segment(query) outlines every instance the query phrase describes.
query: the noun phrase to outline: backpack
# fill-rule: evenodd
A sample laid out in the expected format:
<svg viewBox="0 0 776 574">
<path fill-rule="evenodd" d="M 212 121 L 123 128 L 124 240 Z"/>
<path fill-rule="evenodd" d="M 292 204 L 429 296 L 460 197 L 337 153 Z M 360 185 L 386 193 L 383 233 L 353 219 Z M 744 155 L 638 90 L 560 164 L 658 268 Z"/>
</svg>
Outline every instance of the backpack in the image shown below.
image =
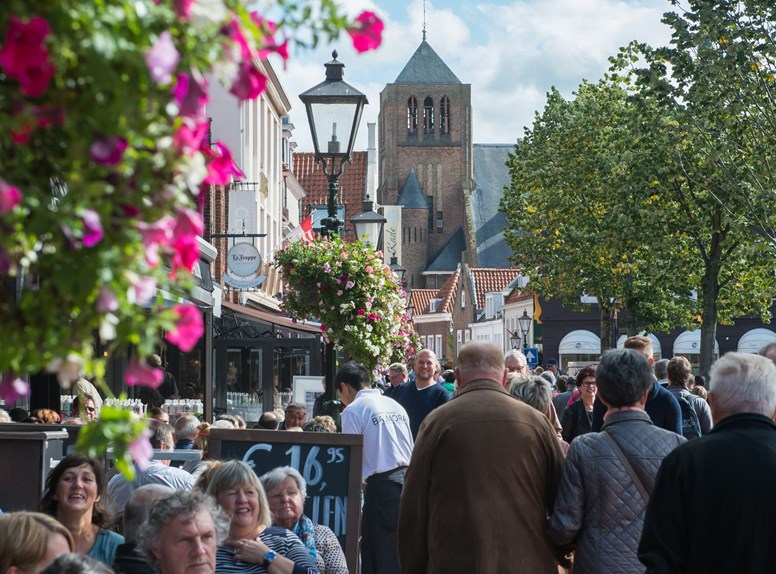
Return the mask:
<svg viewBox="0 0 776 574">
<path fill-rule="evenodd" d="M 682 421 L 682 435 L 688 440 L 698 438 L 702 435 L 699 420 L 694 408 L 688 399 L 682 396 L 675 396 L 680 405 Z"/>
</svg>

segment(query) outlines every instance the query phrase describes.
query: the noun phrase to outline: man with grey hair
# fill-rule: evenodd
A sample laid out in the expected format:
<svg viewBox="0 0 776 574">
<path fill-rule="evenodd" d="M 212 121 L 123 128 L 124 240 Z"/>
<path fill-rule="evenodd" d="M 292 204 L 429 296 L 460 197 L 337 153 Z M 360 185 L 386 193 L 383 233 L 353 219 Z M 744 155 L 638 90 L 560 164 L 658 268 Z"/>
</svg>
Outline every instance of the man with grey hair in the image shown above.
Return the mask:
<svg viewBox="0 0 776 574">
<path fill-rule="evenodd" d="M 510 373 L 517 373 L 527 375 L 528 373 L 528 369 L 526 357 L 522 351 L 516 349 L 512 349 L 505 354 L 504 358 L 505 366 L 509 374 Z"/>
<path fill-rule="evenodd" d="M 137 549 L 138 534 L 142 525 L 147 519 L 151 508 L 156 501 L 174 492 L 171 488 L 156 484 L 142 486 L 133 492 L 124 510 L 123 523 L 123 532 L 125 539 L 125 543 L 118 546 L 113 564 L 113 568 L 117 574 L 153 574 L 154 570 L 146 560 L 138 554 Z"/>
<path fill-rule="evenodd" d="M 713 364 L 711 371 L 709 397 L 714 426 L 708 434 L 678 448 L 666 457 L 660 469 L 648 506 L 639 549 L 639 558 L 649 573 L 678 572 L 694 573 L 773 572 L 773 542 L 776 538 L 776 499 L 773 495 L 773 479 L 776 471 L 776 364 L 760 355 L 730 352 Z"/>
<path fill-rule="evenodd" d="M 766 357 L 773 361 L 776 365 L 776 341 L 767 344 L 759 351 L 759 355 Z"/>
<path fill-rule="evenodd" d="M 455 371 L 459 390 L 456 398 L 431 412 L 422 425 L 406 477 L 399 514 L 398 543 L 401 572 L 436 574 L 452 572 L 482 572 L 486 563 L 488 572 L 522 571 L 543 574 L 557 574 L 558 562 L 545 532 L 546 517 L 553 505 L 563 462 L 561 448 L 546 417 L 531 407 L 511 397 L 504 387 L 507 377 L 502 350 L 492 342 L 473 341 L 461 346 Z M 494 553 L 494 541 L 500 540 L 508 536 L 509 544 L 500 544 Z"/>
<path fill-rule="evenodd" d="M 408 381 L 408 368 L 402 363 L 394 363 L 389 366 L 387 374 L 388 380 L 388 384 L 385 389 L 383 394 L 387 396 L 391 396 L 397 386 Z"/>
<path fill-rule="evenodd" d="M 658 384 L 665 388 L 669 385 L 667 372 L 669 360 L 664 358 L 655 362 L 653 366 L 655 379 L 656 379 Z"/>
<path fill-rule="evenodd" d="M 194 415 L 181 415 L 175 422 L 174 428 L 175 444 L 175 449 L 192 449 L 194 438 L 196 438 L 198 425 L 200 421 Z"/>
<path fill-rule="evenodd" d="M 225 540 L 229 527 L 229 519 L 212 498 L 197 491 L 193 492 L 176 492 L 161 499 L 151 508 L 148 519 L 140 530 L 138 547 L 141 552 L 152 565 L 158 567 L 159 574 L 182 574 L 195 571 L 200 574 L 215 574 L 217 546 Z"/>
<path fill-rule="evenodd" d="M 302 403 L 290 402 L 285 409 L 285 419 L 280 425 L 279 430 L 288 430 L 295 427 L 302 428 L 307 418 L 307 406 Z"/>
</svg>

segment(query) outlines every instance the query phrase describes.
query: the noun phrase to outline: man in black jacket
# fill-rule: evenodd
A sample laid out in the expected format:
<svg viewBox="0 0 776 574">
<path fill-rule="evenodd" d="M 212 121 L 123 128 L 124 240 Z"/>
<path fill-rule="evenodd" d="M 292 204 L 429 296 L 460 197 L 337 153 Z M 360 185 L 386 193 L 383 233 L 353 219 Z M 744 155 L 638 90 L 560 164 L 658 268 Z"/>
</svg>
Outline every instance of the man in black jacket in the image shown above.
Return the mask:
<svg viewBox="0 0 776 574">
<path fill-rule="evenodd" d="M 150 509 L 156 501 L 173 492 L 171 488 L 157 484 L 140 486 L 132 494 L 125 508 L 123 520 L 125 543 L 118 546 L 113 565 L 114 571 L 118 574 L 154 574 L 155 570 L 151 566 L 136 550 L 138 531 L 149 515 Z"/>
<path fill-rule="evenodd" d="M 679 447 L 666 457 L 658 473 L 647 511 L 638 552 L 640 561 L 647 567 L 647 573 L 719 574 L 734 572 L 773 572 L 773 542 L 776 538 L 776 499 L 773 495 L 773 478 L 776 474 L 776 367 L 770 359 L 754 354 L 728 353 L 714 364 L 711 371 L 709 398 L 714 425 L 709 434 Z"/>
</svg>

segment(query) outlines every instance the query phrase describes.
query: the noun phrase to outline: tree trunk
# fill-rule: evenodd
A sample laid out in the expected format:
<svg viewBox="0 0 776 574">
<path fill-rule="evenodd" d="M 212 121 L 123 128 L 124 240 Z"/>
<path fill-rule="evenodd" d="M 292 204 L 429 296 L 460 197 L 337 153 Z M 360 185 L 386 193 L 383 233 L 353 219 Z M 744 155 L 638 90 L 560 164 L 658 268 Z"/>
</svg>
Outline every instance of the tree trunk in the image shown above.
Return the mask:
<svg viewBox="0 0 776 574">
<path fill-rule="evenodd" d="M 717 301 L 718 297 L 718 272 L 714 273 L 713 269 L 709 269 L 702 279 L 701 284 L 703 302 L 701 332 L 700 343 L 700 358 L 699 373 L 708 381 L 709 372 L 714 359 L 716 338 L 718 305 Z"/>
<path fill-rule="evenodd" d="M 602 353 L 612 348 L 612 322 L 613 318 L 612 313 L 612 308 L 608 301 L 603 304 L 600 297 L 598 297 L 600 314 L 599 317 L 600 330 L 601 352 Z"/>
</svg>

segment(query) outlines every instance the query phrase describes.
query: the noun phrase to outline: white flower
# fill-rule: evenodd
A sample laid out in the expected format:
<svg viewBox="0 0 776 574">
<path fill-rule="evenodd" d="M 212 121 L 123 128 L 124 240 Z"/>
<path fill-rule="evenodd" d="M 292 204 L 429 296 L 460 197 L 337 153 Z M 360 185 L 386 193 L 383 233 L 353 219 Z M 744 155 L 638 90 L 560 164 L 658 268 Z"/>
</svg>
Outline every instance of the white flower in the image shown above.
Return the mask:
<svg viewBox="0 0 776 574">
<path fill-rule="evenodd" d="M 119 319 L 112 313 L 107 313 L 103 319 L 99 331 L 101 340 L 105 342 L 114 340 L 116 337 L 116 326 L 119 323 Z"/>
<path fill-rule="evenodd" d="M 190 7 L 191 22 L 193 27 L 199 30 L 202 30 L 213 24 L 224 24 L 229 12 L 224 4 L 223 0 L 195 0 Z"/>
</svg>

